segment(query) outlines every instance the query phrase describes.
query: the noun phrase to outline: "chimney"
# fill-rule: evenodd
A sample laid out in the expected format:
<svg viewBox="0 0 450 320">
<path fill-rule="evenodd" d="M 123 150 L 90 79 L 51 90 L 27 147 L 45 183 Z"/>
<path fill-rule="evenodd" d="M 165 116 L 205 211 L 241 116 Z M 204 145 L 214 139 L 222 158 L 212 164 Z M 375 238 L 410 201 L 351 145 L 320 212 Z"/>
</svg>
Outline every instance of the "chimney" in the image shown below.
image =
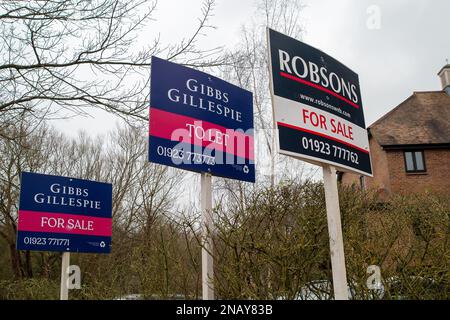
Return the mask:
<svg viewBox="0 0 450 320">
<path fill-rule="evenodd" d="M 438 74 L 441 80 L 443 90 L 449 95 L 450 95 L 450 64 L 445 65 Z"/>
</svg>

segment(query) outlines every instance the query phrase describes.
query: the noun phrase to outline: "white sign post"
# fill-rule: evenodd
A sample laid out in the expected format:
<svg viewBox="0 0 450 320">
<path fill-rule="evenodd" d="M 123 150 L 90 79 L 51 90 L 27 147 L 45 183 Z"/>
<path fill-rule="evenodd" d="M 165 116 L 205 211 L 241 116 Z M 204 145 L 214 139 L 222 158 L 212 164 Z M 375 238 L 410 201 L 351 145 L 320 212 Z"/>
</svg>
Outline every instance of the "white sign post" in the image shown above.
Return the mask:
<svg viewBox="0 0 450 320">
<path fill-rule="evenodd" d="M 213 230 L 212 207 L 212 175 L 207 173 L 201 173 L 201 196 L 202 228 L 202 294 L 203 300 L 214 300 L 214 287 L 213 282 L 214 278 L 213 267 L 213 258 L 212 253 L 213 247 L 212 238 Z"/>
<path fill-rule="evenodd" d="M 70 252 L 63 252 L 62 258 L 61 277 L 60 298 L 60 300 L 68 300 L 68 279 L 69 275 L 70 257 Z"/>
<path fill-rule="evenodd" d="M 337 183 L 336 170 L 333 166 L 323 165 L 323 173 L 325 192 L 327 217 L 329 237 L 333 282 L 334 294 L 335 300 L 348 300 L 348 292 L 346 271 L 344 249 L 342 232 L 340 210 Z"/>
</svg>

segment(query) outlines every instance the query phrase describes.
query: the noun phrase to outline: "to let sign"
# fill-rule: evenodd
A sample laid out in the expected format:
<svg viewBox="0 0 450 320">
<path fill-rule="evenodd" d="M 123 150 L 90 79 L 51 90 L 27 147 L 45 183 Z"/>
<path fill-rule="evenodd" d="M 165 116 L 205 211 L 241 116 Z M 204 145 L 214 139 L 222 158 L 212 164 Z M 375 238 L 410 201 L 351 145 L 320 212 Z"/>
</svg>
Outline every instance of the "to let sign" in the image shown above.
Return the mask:
<svg viewBox="0 0 450 320">
<path fill-rule="evenodd" d="M 19 204 L 17 250 L 55 251 L 66 252 L 101 253 L 110 253 L 112 226 L 112 185 L 110 184 L 65 177 L 23 172 L 21 178 L 20 205 Z"/>
<path fill-rule="evenodd" d="M 255 181 L 253 115 L 252 93 L 220 79 L 202 72 L 173 63 L 156 57 L 152 57 L 149 145 L 149 161 L 192 171 L 209 173 L 217 176 L 251 182 Z"/>
<path fill-rule="evenodd" d="M 358 75 L 338 61 L 321 51 L 290 37 L 269 29 L 268 34 L 270 58 L 271 62 L 271 84 L 275 124 L 278 128 L 279 142 L 279 153 L 286 155 L 296 157 L 315 164 L 323 163 L 335 166 L 344 171 L 349 171 L 371 176 L 372 171 L 367 130 L 366 129 Z"/>
</svg>

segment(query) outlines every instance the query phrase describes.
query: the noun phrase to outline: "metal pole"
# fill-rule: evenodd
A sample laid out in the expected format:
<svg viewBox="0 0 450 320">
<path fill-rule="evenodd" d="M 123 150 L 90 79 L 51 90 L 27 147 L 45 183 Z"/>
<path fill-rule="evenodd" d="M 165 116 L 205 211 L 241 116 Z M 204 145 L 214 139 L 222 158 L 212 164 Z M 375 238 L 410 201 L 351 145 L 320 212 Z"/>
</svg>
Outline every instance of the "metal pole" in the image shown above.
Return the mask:
<svg viewBox="0 0 450 320">
<path fill-rule="evenodd" d="M 202 222 L 202 235 L 203 239 L 202 254 L 202 294 L 203 300 L 214 300 L 214 288 L 213 281 L 214 277 L 213 270 L 213 260 L 212 253 L 213 247 L 211 235 L 213 231 L 212 208 L 212 178 L 210 174 L 202 173 L 201 176 L 201 200 Z"/>
<path fill-rule="evenodd" d="M 68 274 L 70 262 L 70 252 L 64 252 L 62 256 L 61 280 L 60 296 L 60 300 L 68 300 L 68 278 L 69 274 Z"/>
<path fill-rule="evenodd" d="M 336 170 L 334 167 L 325 165 L 323 167 L 323 173 L 325 190 L 326 206 L 328 226 L 330 246 L 330 251 L 332 267 L 333 284 L 335 300 L 348 300 L 348 291 L 347 282 L 345 261 L 343 240 L 341 222 L 339 202 L 337 183 Z"/>
</svg>

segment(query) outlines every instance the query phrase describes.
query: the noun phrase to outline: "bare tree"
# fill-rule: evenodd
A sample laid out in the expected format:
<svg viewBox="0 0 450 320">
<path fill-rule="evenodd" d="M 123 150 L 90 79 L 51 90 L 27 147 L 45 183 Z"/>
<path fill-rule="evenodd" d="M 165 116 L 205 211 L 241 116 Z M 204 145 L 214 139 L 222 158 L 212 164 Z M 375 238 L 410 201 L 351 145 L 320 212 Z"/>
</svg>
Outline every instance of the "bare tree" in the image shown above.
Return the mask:
<svg viewBox="0 0 450 320">
<path fill-rule="evenodd" d="M 300 19 L 304 6 L 300 0 L 291 1 L 285 0 L 270 1 L 266 0 L 258 1 L 254 19 L 242 27 L 241 38 L 236 48 L 229 52 L 229 63 L 221 67 L 224 76 L 230 81 L 252 92 L 253 97 L 255 128 L 255 135 L 257 147 L 258 171 L 258 186 L 264 187 L 266 182 L 272 186 L 276 185 L 277 179 L 281 180 L 285 179 L 298 180 L 307 179 L 311 176 L 307 166 L 300 165 L 285 157 L 278 158 L 276 148 L 275 129 L 273 125 L 272 110 L 269 81 L 269 66 L 266 33 L 266 26 L 298 39 L 302 38 L 303 30 Z M 246 201 L 245 196 L 249 187 L 242 183 L 233 181 L 223 181 L 221 188 L 230 192 L 231 200 L 241 203 L 241 208 Z"/>
<path fill-rule="evenodd" d="M 146 148 L 145 127 L 135 128 L 130 126 L 118 128 L 109 135 L 106 140 L 101 136 L 92 138 L 82 131 L 76 138 L 70 139 L 45 124 L 36 125 L 37 120 L 29 116 L 23 118 L 15 127 L 18 132 L 10 132 L 16 139 L 0 139 L 0 159 L 2 164 L 0 168 L 0 236 L 8 245 L 12 272 L 16 278 L 33 277 L 33 270 L 29 252 L 20 252 L 16 250 L 17 225 L 21 172 L 27 171 L 60 175 L 78 178 L 109 182 L 113 184 L 113 217 L 115 232 L 118 236 L 114 242 L 115 250 L 127 245 L 126 238 L 119 235 L 137 236 L 142 235 L 141 243 L 150 238 L 155 223 L 163 217 L 166 221 L 172 214 L 178 187 L 183 176 L 166 167 L 148 163 Z M 49 260 L 45 256 L 43 265 Z"/>
<path fill-rule="evenodd" d="M 46 0 L 33 1 L 0 1 L 0 117 L 2 126 L 0 136 L 6 136 L 3 125 L 17 121 L 23 111 L 31 112 L 38 118 L 84 115 L 88 113 L 86 107 L 97 107 L 129 119 L 148 119 L 147 111 L 148 103 L 150 63 L 151 56 L 156 55 L 194 66 L 212 66 L 220 63 L 217 49 L 205 50 L 197 48 L 196 41 L 210 26 L 208 22 L 214 7 L 214 0 L 205 0 L 198 20 L 198 24 L 192 35 L 175 44 L 162 44 L 157 33 L 153 39 L 141 45 L 138 41 L 138 34 L 152 21 L 157 1 L 139 0 L 62 0 L 58 1 Z"/>
<path fill-rule="evenodd" d="M 7 139 L 0 139 L 0 160 L 2 164 L 0 167 L 0 236 L 7 242 L 9 251 L 11 266 L 14 276 L 19 278 L 25 276 L 30 277 L 33 275 L 30 257 L 30 252 L 25 252 L 22 256 L 16 249 L 17 223 L 18 202 L 20 187 L 20 175 L 22 171 L 45 170 L 44 168 L 52 163 L 51 155 L 55 158 L 57 145 L 64 144 L 64 140 L 61 134 L 50 134 L 48 126 L 42 125 L 31 134 L 30 129 L 36 127 L 35 120 L 26 116 L 18 122 L 14 128 L 8 128 L 8 134 L 18 137 L 18 141 Z"/>
</svg>

